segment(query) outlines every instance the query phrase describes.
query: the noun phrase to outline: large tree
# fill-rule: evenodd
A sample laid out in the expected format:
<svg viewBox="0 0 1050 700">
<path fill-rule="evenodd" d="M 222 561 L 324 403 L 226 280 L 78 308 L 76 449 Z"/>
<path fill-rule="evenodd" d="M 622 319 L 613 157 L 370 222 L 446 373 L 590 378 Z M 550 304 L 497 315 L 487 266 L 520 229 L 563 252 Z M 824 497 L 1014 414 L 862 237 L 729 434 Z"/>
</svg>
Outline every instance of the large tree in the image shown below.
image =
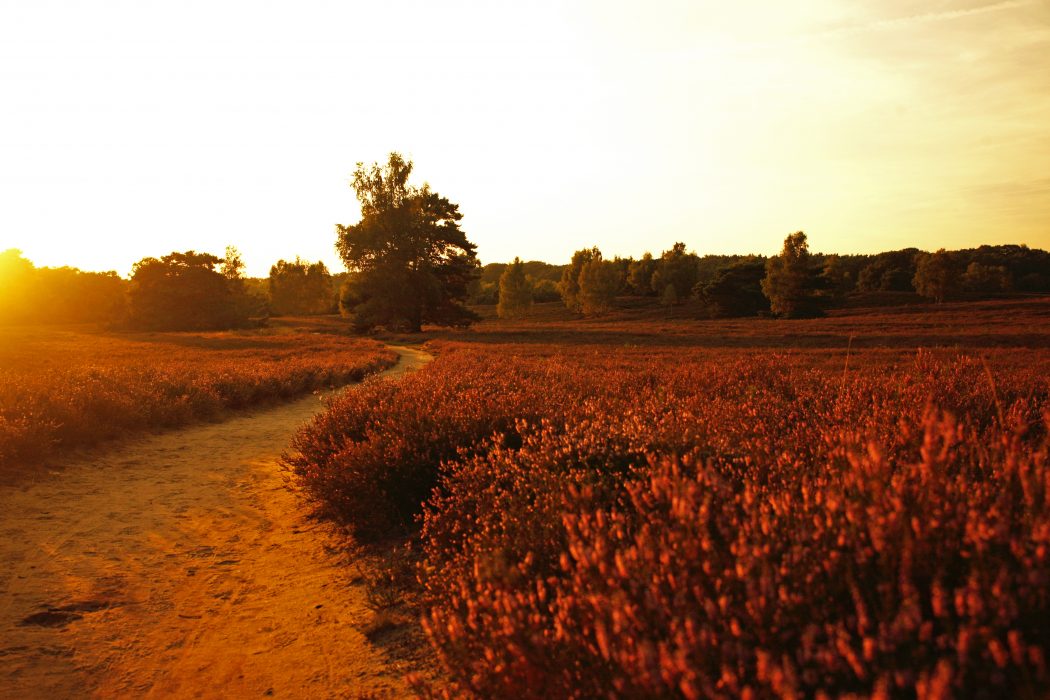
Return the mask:
<svg viewBox="0 0 1050 700">
<path fill-rule="evenodd" d="M 557 287 L 567 308 L 577 312 L 581 310 L 580 289 L 580 276 L 584 267 L 593 260 L 602 258 L 601 252 L 596 246 L 589 249 L 582 249 L 574 252 L 569 265 L 564 269 Z"/>
<path fill-rule="evenodd" d="M 131 324 L 136 327 L 154 330 L 214 330 L 245 326 L 248 322 L 248 309 L 239 301 L 237 278 L 228 278 L 215 269 L 221 265 L 228 274 L 231 268 L 223 259 L 210 254 L 189 251 L 182 253 L 174 252 L 161 258 L 144 258 L 133 266 L 129 295 Z"/>
<path fill-rule="evenodd" d="M 425 322 L 440 325 L 465 325 L 478 318 L 461 303 L 467 298 L 469 284 L 478 274 L 476 246 L 467 239 L 459 224 L 462 217 L 458 205 L 430 190 L 428 184 L 418 187 L 407 183 L 414 165 L 397 153 L 391 153 L 386 165 L 358 163 L 352 183 L 361 207 L 361 221 L 352 225 L 337 225 L 336 249 L 350 272 L 341 294 L 340 308 L 360 331 L 381 327 L 417 332 Z"/>
<path fill-rule="evenodd" d="M 916 271 L 913 278 L 913 285 L 919 294 L 940 303 L 955 293 L 959 285 L 960 274 L 958 268 L 950 253 L 942 248 L 932 254 L 922 253 L 916 256 Z"/>
<path fill-rule="evenodd" d="M 820 300 L 816 293 L 818 286 L 818 272 L 813 268 L 806 237 L 801 230 L 786 237 L 781 254 L 768 259 L 766 263 L 766 275 L 761 284 L 763 292 L 770 301 L 771 310 L 776 315 L 791 318 L 816 316 L 821 315 Z"/>
<path fill-rule="evenodd" d="M 600 251 L 581 268 L 578 282 L 579 290 L 578 296 L 580 309 L 584 314 L 593 315 L 607 312 L 611 307 L 624 282 L 624 275 L 622 269 L 613 261 L 603 260 Z"/>
<path fill-rule="evenodd" d="M 674 298 L 674 305 L 689 297 L 697 281 L 699 260 L 695 253 L 687 253 L 685 243 L 676 242 L 671 249 L 663 252 L 655 267 L 650 282 L 653 292 L 665 299 Z M 669 294 L 667 290 L 668 285 L 673 288 L 673 292 Z"/>
</svg>

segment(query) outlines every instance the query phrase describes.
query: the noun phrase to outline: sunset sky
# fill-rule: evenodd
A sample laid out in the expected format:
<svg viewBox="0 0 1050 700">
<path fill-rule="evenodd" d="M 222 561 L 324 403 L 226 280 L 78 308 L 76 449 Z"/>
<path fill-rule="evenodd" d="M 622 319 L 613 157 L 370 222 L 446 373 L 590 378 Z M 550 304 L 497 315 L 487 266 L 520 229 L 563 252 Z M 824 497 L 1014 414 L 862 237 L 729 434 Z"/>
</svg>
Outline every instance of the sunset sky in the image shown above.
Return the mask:
<svg viewBox="0 0 1050 700">
<path fill-rule="evenodd" d="M 253 275 L 264 275 L 278 258 L 322 259 L 336 271 L 334 224 L 355 222 L 359 212 L 348 182 L 356 162 L 382 160 L 394 149 L 415 160 L 417 178 L 462 206 L 464 228 L 484 263 L 520 257 L 566 263 L 574 249 L 598 244 L 608 256 L 658 252 L 679 239 L 699 253 L 775 253 L 789 232 L 805 229 L 814 250 L 863 253 L 912 246 L 930 249 L 1012 242 L 1050 249 L 1050 0 L 762 0 L 654 2 L 190 2 L 0 0 L 0 249 L 19 247 L 37 264 L 126 272 L 141 257 L 189 249 L 221 253 L 228 243 L 239 247 Z"/>
</svg>

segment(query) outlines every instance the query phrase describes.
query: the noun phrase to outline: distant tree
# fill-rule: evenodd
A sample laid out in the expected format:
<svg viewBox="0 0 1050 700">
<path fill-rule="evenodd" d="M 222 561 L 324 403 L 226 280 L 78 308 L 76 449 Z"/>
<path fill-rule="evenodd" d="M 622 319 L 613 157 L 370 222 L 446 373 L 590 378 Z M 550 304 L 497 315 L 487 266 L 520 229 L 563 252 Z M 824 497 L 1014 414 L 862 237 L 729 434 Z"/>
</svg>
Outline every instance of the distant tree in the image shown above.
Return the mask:
<svg viewBox="0 0 1050 700">
<path fill-rule="evenodd" d="M 679 298 L 676 290 L 674 284 L 667 284 L 661 297 L 661 304 L 668 307 L 679 305 Z"/>
<path fill-rule="evenodd" d="M 630 289 L 627 279 L 630 267 L 635 262 L 631 257 L 625 258 L 616 255 L 611 262 L 619 272 L 620 286 L 617 292 L 617 295 L 629 293 Z"/>
<path fill-rule="evenodd" d="M 534 302 L 546 302 L 559 301 L 561 297 L 557 285 L 566 266 L 553 265 L 540 261 L 523 261 L 522 265 L 526 278 L 530 280 L 532 285 Z M 480 276 L 469 285 L 469 303 L 478 305 L 497 304 L 499 295 L 499 280 L 508 265 L 504 263 L 489 263 L 482 266 Z"/>
<path fill-rule="evenodd" d="M 458 205 L 430 190 L 428 183 L 420 187 L 408 184 L 413 165 L 397 153 L 391 153 L 385 166 L 358 163 L 352 184 L 361 207 L 361 221 L 353 225 L 337 225 L 337 250 L 350 273 L 341 293 L 340 310 L 351 318 L 355 328 L 364 331 L 380 326 L 416 332 L 426 323 L 441 325 L 465 325 L 478 318 L 462 304 L 468 297 L 468 286 L 478 273 L 476 246 L 467 239 L 459 224 L 462 217 Z"/>
<path fill-rule="evenodd" d="M 812 269 L 806 236 L 800 231 L 787 236 L 781 254 L 768 259 L 766 263 L 766 275 L 761 284 L 763 292 L 770 301 L 771 310 L 776 315 L 791 318 L 815 316 L 821 313 L 817 293 L 817 272 Z"/>
<path fill-rule="evenodd" d="M 41 323 L 74 322 L 120 323 L 126 316 L 126 296 L 128 283 L 113 272 L 85 272 L 69 267 L 56 268 L 36 268 L 27 312 L 33 315 L 26 320 Z"/>
<path fill-rule="evenodd" d="M 645 252 L 641 259 L 633 261 L 628 268 L 627 280 L 631 293 L 638 296 L 650 296 L 654 294 L 652 283 L 653 275 L 657 267 L 657 262 L 650 252 Z"/>
<path fill-rule="evenodd" d="M 126 282 L 114 272 L 84 272 L 72 267 L 50 268 L 37 268 L 15 248 L 0 253 L 0 323 L 38 324 L 76 322 L 116 322 L 121 320 L 125 313 Z"/>
<path fill-rule="evenodd" d="M 31 307 L 32 285 L 35 274 L 35 265 L 24 257 L 21 250 L 11 248 L 0 253 L 0 322 L 25 322 L 32 317 Z"/>
<path fill-rule="evenodd" d="M 861 268 L 857 276 L 856 289 L 862 292 L 914 292 L 912 282 L 915 272 L 915 260 L 920 251 L 914 248 L 900 250 L 883 252 L 869 258 L 869 262 Z"/>
<path fill-rule="evenodd" d="M 597 247 L 575 251 L 573 255 L 569 266 L 564 269 L 559 285 L 559 289 L 563 301 L 570 310 L 579 312 L 582 308 L 582 303 L 580 297 L 580 277 L 585 266 L 594 259 L 602 259 L 602 254 Z"/>
<path fill-rule="evenodd" d="M 699 258 L 693 253 L 687 253 L 685 243 L 677 242 L 668 250 L 663 252 L 657 263 L 651 279 L 651 285 L 654 292 L 664 296 L 667 285 L 672 285 L 675 289 L 677 303 L 688 298 L 697 280 Z"/>
<path fill-rule="evenodd" d="M 766 274 L 766 261 L 760 257 L 749 260 L 744 259 L 721 269 L 712 280 L 698 290 L 700 296 L 707 306 L 711 315 L 717 317 L 731 317 L 754 316 L 770 310 L 770 304 L 762 289 L 762 281 Z"/>
<path fill-rule="evenodd" d="M 468 303 L 476 305 L 494 305 L 498 304 L 499 294 L 498 280 L 495 282 L 476 280 L 471 284 L 468 299 Z"/>
<path fill-rule="evenodd" d="M 959 284 L 959 271 L 950 254 L 943 248 L 932 254 L 924 253 L 919 255 L 916 261 L 916 270 L 913 282 L 915 290 L 922 296 L 940 303 L 957 291 Z"/>
<path fill-rule="evenodd" d="M 240 253 L 235 246 L 228 245 L 225 250 L 225 254 L 220 268 L 220 272 L 227 280 L 240 280 L 244 279 L 243 271 L 245 266 Z"/>
<path fill-rule="evenodd" d="M 524 265 L 520 259 L 516 257 L 512 263 L 506 267 L 499 281 L 499 298 L 497 313 L 500 318 L 520 318 L 527 314 L 533 302 L 532 284 L 525 274 Z"/>
<path fill-rule="evenodd" d="M 854 281 L 850 270 L 839 255 L 827 255 L 824 260 L 823 269 L 821 273 L 822 285 L 832 299 L 840 299 L 846 296 L 854 287 Z"/>
<path fill-rule="evenodd" d="M 271 267 L 269 278 L 270 305 L 273 312 L 280 315 L 314 315 L 334 312 L 333 304 L 331 275 L 323 262 L 309 263 L 296 257 L 294 261 L 288 262 L 282 259 Z"/>
<path fill-rule="evenodd" d="M 963 273 L 961 281 L 964 289 L 969 293 L 981 296 L 1006 292 L 1012 288 L 1012 277 L 1004 265 L 988 265 L 977 262 L 971 262 Z"/>
<path fill-rule="evenodd" d="M 578 297 L 580 309 L 584 314 L 599 314 L 608 311 L 623 284 L 623 276 L 622 269 L 613 262 L 603 260 L 599 252 L 584 265 L 579 276 L 579 293 Z"/>
<path fill-rule="evenodd" d="M 538 303 L 553 302 L 559 301 L 561 297 L 556 283 L 547 278 L 535 279 L 531 278 L 533 301 Z"/>
<path fill-rule="evenodd" d="M 129 292 L 130 323 L 136 327 L 154 330 L 213 330 L 240 327 L 247 324 L 247 316 L 237 302 L 236 293 L 228 280 L 215 268 L 223 263 L 223 259 L 210 254 L 189 251 L 182 253 L 174 252 L 161 258 L 145 258 L 134 264 Z"/>
<path fill-rule="evenodd" d="M 266 295 L 255 293 L 244 274 L 245 265 L 238 249 L 232 245 L 226 247 L 225 254 L 219 269 L 220 274 L 225 278 L 233 296 L 233 303 L 237 308 L 238 317 L 257 318 L 265 318 L 269 312 L 268 299 Z"/>
</svg>

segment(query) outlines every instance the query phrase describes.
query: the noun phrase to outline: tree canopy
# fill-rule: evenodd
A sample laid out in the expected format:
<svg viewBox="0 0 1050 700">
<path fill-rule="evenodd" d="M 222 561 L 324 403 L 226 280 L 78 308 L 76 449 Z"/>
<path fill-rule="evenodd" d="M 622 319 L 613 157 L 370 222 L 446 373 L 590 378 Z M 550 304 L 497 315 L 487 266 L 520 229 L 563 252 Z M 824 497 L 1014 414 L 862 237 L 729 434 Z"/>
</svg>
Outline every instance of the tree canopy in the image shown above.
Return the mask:
<svg viewBox="0 0 1050 700">
<path fill-rule="evenodd" d="M 624 274 L 621 268 L 613 261 L 604 260 L 598 251 L 581 269 L 578 282 L 579 290 L 578 296 L 580 309 L 583 313 L 589 315 L 605 313 L 609 310 L 624 281 Z"/>
<path fill-rule="evenodd" d="M 766 275 L 761 284 L 763 292 L 769 299 L 772 313 L 789 318 L 821 315 L 821 311 L 816 291 L 818 284 L 818 274 L 812 265 L 806 236 L 801 230 L 786 237 L 781 254 L 768 259 L 766 263 Z"/>
<path fill-rule="evenodd" d="M 916 271 L 914 275 L 913 282 L 916 291 L 921 295 L 940 303 L 956 292 L 959 284 L 960 273 L 950 254 L 943 248 L 931 254 L 923 253 L 918 255 L 916 259 Z"/>
<path fill-rule="evenodd" d="M 364 331 L 380 326 L 398 330 L 419 331 L 423 323 L 442 325 L 465 325 L 478 318 L 461 303 L 467 298 L 468 285 L 479 273 L 475 247 L 460 228 L 461 214 L 458 206 L 430 189 L 428 183 L 418 187 L 408 183 L 414 165 L 397 153 L 391 153 L 386 165 L 357 163 L 352 184 L 361 207 L 361 221 L 352 225 L 337 225 L 336 249 L 350 272 L 340 298 L 340 310 L 352 319 L 356 329 Z"/>
<path fill-rule="evenodd" d="M 594 259 L 602 259 L 602 253 L 596 246 L 591 248 L 575 251 L 568 266 L 564 269 L 558 287 L 564 303 L 569 309 L 577 312 L 581 310 L 580 289 L 580 276 L 584 267 Z"/>
<path fill-rule="evenodd" d="M 114 272 L 86 272 L 70 267 L 37 267 L 16 248 L 0 252 L 0 323 L 35 324 L 63 322 L 94 322 L 113 323 L 121 321 L 125 312 L 125 292 L 127 283 Z"/>
<path fill-rule="evenodd" d="M 276 315 L 305 315 L 331 313 L 334 309 L 334 295 L 331 275 L 323 262 L 310 263 L 297 257 L 291 263 L 282 259 L 271 267 L 268 279 L 271 309 Z"/>
<path fill-rule="evenodd" d="M 245 326 L 248 322 L 248 310 L 240 295 L 239 277 L 228 278 L 214 268 L 221 265 L 227 273 L 231 273 L 231 263 L 211 254 L 189 251 L 181 253 L 174 252 L 159 259 L 148 257 L 134 264 L 129 294 L 130 321 L 133 326 L 154 330 L 214 330 Z"/>
<path fill-rule="evenodd" d="M 497 310 L 499 318 L 517 318 L 526 316 L 533 303 L 532 283 L 525 273 L 524 263 L 516 256 L 514 261 L 506 267 L 499 281 L 499 298 Z"/>
</svg>

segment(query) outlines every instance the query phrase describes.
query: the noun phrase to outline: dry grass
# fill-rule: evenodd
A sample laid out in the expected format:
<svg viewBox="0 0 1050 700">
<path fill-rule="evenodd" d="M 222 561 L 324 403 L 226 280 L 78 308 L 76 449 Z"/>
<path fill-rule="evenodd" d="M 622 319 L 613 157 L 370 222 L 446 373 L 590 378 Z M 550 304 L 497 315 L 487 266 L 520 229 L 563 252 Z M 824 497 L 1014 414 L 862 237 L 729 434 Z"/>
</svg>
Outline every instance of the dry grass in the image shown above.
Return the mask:
<svg viewBox="0 0 1050 700">
<path fill-rule="evenodd" d="M 0 468 L 9 473 L 24 472 L 61 452 L 144 431 L 166 428 L 220 415 L 225 411 L 284 399 L 318 388 L 343 384 L 392 364 L 396 356 L 374 341 L 350 338 L 332 333 L 309 332 L 289 326 L 261 330 L 215 333 L 101 333 L 86 327 L 0 327 Z"/>
</svg>

